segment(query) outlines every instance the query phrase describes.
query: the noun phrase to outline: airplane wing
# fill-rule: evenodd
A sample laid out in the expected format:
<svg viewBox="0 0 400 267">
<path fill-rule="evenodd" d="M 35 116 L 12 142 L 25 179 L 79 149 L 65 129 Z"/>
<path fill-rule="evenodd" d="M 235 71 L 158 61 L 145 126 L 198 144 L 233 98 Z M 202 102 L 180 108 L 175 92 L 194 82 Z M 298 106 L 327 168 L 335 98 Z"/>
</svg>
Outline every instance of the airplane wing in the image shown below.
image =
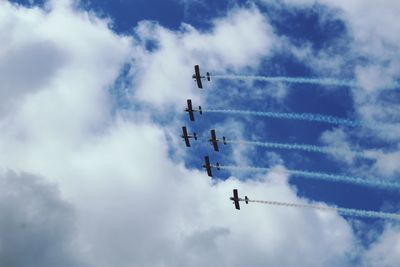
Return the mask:
<svg viewBox="0 0 400 267">
<path fill-rule="evenodd" d="M 182 128 L 183 133 L 182 137 L 184 138 L 186 146 L 189 147 L 191 146 L 190 143 L 186 127 L 184 125 Z"/>
<path fill-rule="evenodd" d="M 186 137 L 184 138 L 186 146 L 189 147 L 191 146 L 190 143 L 189 139 Z"/>
<path fill-rule="evenodd" d="M 211 167 L 207 167 L 209 168 L 206 168 L 208 176 L 212 177 Z"/>
<path fill-rule="evenodd" d="M 195 65 L 194 67 L 195 71 L 195 75 L 194 77 L 196 80 L 197 84 L 199 88 L 203 88 L 200 74 L 199 65 Z"/>
<path fill-rule="evenodd" d="M 237 189 L 233 189 L 233 195 L 234 199 L 238 199 L 239 198 L 238 195 L 238 190 Z"/>
<path fill-rule="evenodd" d="M 193 111 L 189 111 L 189 117 L 191 121 L 195 121 Z"/>
<path fill-rule="evenodd" d="M 234 201 L 235 207 L 236 209 L 240 210 L 240 208 L 239 201 L 235 200 L 237 201 Z"/>
<path fill-rule="evenodd" d="M 214 150 L 218 152 L 219 151 L 218 142 L 216 138 L 216 133 L 214 129 L 212 129 L 211 132 L 211 140 L 210 140 L 213 146 Z"/>
<path fill-rule="evenodd" d="M 236 209 L 240 210 L 239 199 L 238 195 L 238 191 L 237 189 L 233 189 L 233 196 L 235 207 Z"/>
</svg>

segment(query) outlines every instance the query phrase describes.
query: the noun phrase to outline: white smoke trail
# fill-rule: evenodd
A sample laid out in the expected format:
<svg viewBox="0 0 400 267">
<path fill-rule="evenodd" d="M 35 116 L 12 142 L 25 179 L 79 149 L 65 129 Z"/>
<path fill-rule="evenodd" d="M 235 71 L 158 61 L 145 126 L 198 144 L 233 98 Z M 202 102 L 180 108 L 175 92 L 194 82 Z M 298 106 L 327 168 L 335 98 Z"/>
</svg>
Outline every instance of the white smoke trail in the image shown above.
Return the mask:
<svg viewBox="0 0 400 267">
<path fill-rule="evenodd" d="M 253 80 L 269 82 L 281 82 L 292 83 L 309 84 L 332 85 L 338 86 L 353 87 L 357 85 L 354 81 L 348 80 L 344 80 L 328 78 L 314 78 L 292 77 L 279 76 L 275 77 L 259 76 L 245 75 L 213 75 L 213 78 L 221 79 L 240 80 Z"/>
<path fill-rule="evenodd" d="M 305 144 L 287 143 L 265 142 L 252 141 L 238 140 L 227 140 L 224 142 L 228 143 L 237 144 L 249 145 L 260 146 L 270 148 L 282 149 L 293 150 L 300 150 L 310 152 L 322 153 L 326 154 L 343 153 L 351 153 L 355 156 L 362 157 L 366 157 L 368 156 L 360 152 L 347 151 L 343 149 L 333 147 L 329 147 L 310 145 Z"/>
<path fill-rule="evenodd" d="M 323 211 L 330 211 L 337 212 L 343 215 L 348 216 L 356 217 L 373 218 L 400 220 L 400 214 L 380 212 L 374 211 L 370 211 L 354 209 L 342 208 L 338 207 L 338 208 L 333 207 L 319 206 L 307 204 L 300 204 L 280 202 L 275 201 L 253 200 L 248 199 L 248 202 L 252 202 L 265 204 L 279 206 L 300 208 L 315 209 Z M 240 200 L 243 201 L 245 200 Z"/>
<path fill-rule="evenodd" d="M 358 87 L 359 85 L 355 81 L 351 80 L 338 79 L 330 78 L 316 78 L 294 77 L 289 77 L 281 76 L 273 77 L 263 76 L 241 75 L 213 75 L 213 78 L 219 79 L 240 80 L 252 80 L 270 82 L 284 82 L 288 83 L 307 84 L 311 84 L 328 85 L 346 87 Z M 385 89 L 391 89 L 400 88 L 400 83 L 395 82 L 390 86 L 385 87 Z"/>
<path fill-rule="evenodd" d="M 378 127 L 377 123 L 362 121 L 351 120 L 337 117 L 319 114 L 307 113 L 289 113 L 271 112 L 267 112 L 244 110 L 220 109 L 203 109 L 203 112 L 216 113 L 240 114 L 247 115 L 261 116 L 273 118 L 285 119 L 296 120 L 300 120 L 312 122 L 321 122 L 331 124 L 348 126 L 353 127 L 363 126 L 374 127 Z"/>
<path fill-rule="evenodd" d="M 346 183 L 383 188 L 398 190 L 400 189 L 400 183 L 383 181 L 384 180 L 368 179 L 344 175 L 340 175 L 318 172 L 307 171 L 301 170 L 282 170 L 281 172 L 289 174 L 297 177 L 301 177 L 320 180 Z M 268 171 L 277 172 L 276 168 L 259 167 L 245 166 L 236 166 L 220 165 L 219 168 L 222 169 L 238 170 L 251 171 Z"/>
</svg>

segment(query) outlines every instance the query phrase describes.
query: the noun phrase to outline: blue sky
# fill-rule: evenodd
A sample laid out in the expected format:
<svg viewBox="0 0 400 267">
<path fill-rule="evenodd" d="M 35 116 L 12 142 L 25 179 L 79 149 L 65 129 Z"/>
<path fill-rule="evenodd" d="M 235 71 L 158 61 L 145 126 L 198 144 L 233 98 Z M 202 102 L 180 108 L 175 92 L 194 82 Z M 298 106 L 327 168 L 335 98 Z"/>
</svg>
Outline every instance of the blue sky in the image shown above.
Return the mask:
<svg viewBox="0 0 400 267">
<path fill-rule="evenodd" d="M 187 230 L 179 232 L 192 249 L 181 253 L 205 253 L 205 258 L 212 258 L 210 251 L 199 249 L 209 243 L 191 239 L 198 233 L 192 229 L 201 229 L 201 241 L 211 237 L 216 256 L 224 259 L 225 251 L 214 241 L 228 233 L 244 233 L 247 242 L 257 244 L 256 238 L 241 230 L 241 222 L 229 229 L 231 215 L 225 216 L 229 222 L 197 224 L 185 217 L 187 202 L 193 188 L 200 190 L 192 195 L 198 220 L 207 223 L 214 210 L 196 202 L 203 195 L 219 199 L 227 198 L 226 191 L 234 186 L 251 198 L 293 202 L 306 201 L 347 208 L 399 213 L 400 191 L 295 177 L 282 178 L 284 184 L 277 187 L 272 173 L 214 171 L 215 177 L 209 181 L 201 167 L 204 155 L 222 164 L 294 169 L 395 181 L 399 179 L 399 130 L 396 124 L 391 130 L 331 125 L 322 123 L 230 114 L 204 113 L 191 123 L 184 111 L 186 98 L 191 98 L 194 105 L 209 108 L 322 114 L 355 120 L 372 120 L 398 123 L 399 88 L 390 91 L 383 88 L 399 80 L 400 58 L 395 56 L 399 49 L 396 38 L 385 31 L 379 32 L 358 14 L 372 6 L 358 2 L 353 6 L 328 0 L 302 1 L 249 1 L 119 0 L 81 0 L 69 13 L 50 1 L 50 12 L 66 14 L 83 25 L 95 25 L 99 30 L 90 38 L 92 31 L 75 28 L 79 37 L 63 40 L 69 43 L 59 49 L 72 58 L 60 61 L 67 65 L 77 60 L 72 69 L 82 69 L 66 81 L 64 77 L 73 71 L 60 71 L 42 88 L 44 92 L 54 85 L 61 92 L 67 83 L 79 93 L 60 93 L 60 110 L 76 107 L 76 120 L 57 110 L 68 126 L 62 133 L 59 141 L 68 144 L 68 149 L 49 138 L 49 144 L 36 134 L 36 126 L 22 126 L 29 116 L 23 114 L 49 96 L 35 92 L 26 96 L 26 104 L 5 103 L 18 111 L 16 116 L 3 115 L 18 126 L 3 126 L 12 149 L 16 154 L 4 163 L 3 169 L 21 171 L 44 178 L 58 186 L 61 194 L 83 219 L 93 211 L 105 223 L 97 229 L 101 232 L 115 224 L 128 225 L 136 218 L 125 219 L 117 215 L 114 223 L 99 206 L 104 200 L 109 209 L 126 211 L 124 203 L 131 200 L 131 194 L 164 196 L 163 187 L 176 193 L 177 201 L 173 204 L 181 213 L 167 215 L 155 208 L 158 217 L 148 217 L 142 223 L 152 225 L 154 220 L 182 223 Z M 327 223 L 302 209 L 299 222 L 315 221 L 315 228 L 335 227 L 342 237 L 330 243 L 330 236 L 321 237 L 321 249 L 337 245 L 344 251 L 328 253 L 327 266 L 379 266 L 379 248 L 394 247 L 394 251 L 388 250 L 387 266 L 395 266 L 400 238 L 398 223 L 379 219 L 346 217 L 344 222 L 339 215 Z M 352 88 L 342 86 L 214 79 L 201 90 L 190 80 L 194 64 L 200 64 L 201 70 L 217 74 L 299 77 L 310 78 L 326 77 L 342 80 L 353 80 L 360 86 Z M 341 156 L 293 150 L 282 150 L 251 146 L 222 145 L 219 154 L 206 142 L 211 128 L 230 139 L 253 141 L 306 144 L 346 148 Z M 85 241 L 93 256 L 105 251 L 103 264 L 114 263 L 120 252 L 108 252 L 108 248 L 94 245 L 100 238 L 90 227 L 89 219 L 75 223 L 89 241 Z M 254 262 L 243 255 L 241 264 L 293 266 L 290 262 L 262 259 L 262 250 L 255 253 Z M 179 138 L 182 124 L 199 134 L 200 139 L 187 149 Z M 278 218 L 286 220 L 282 207 L 255 206 L 244 215 L 262 219 L 255 214 L 274 209 Z M 48 161 L 52 159 L 53 148 L 65 158 L 67 167 L 49 167 L 35 157 Z M 50 129 L 56 137 L 59 129 L 48 126 L 56 121 L 48 113 L 50 106 L 37 114 L 48 114 L 36 124 Z M 144 257 L 134 261 L 127 253 L 122 255 L 121 266 L 145 263 L 149 265 L 159 263 Z M 262 221 L 255 230 L 262 232 L 269 228 L 278 233 L 284 233 L 289 229 Z M 70 173 L 87 180 L 83 186 L 88 192 L 79 191 L 75 181 L 67 182 L 65 176 Z M 11 2 L 22 4 L 29 11 L 33 5 L 43 9 L 44 1 L 16 1 Z M 20 146 L 24 146 L 20 136 L 31 142 L 23 159 L 17 161 Z M 157 258 L 167 266 L 188 263 L 184 256 L 179 264 L 160 254 Z M 96 175 L 107 175 L 116 177 L 114 184 L 106 177 L 93 187 Z M 314 260 L 299 266 L 318 266 L 318 254 L 307 254 Z M 170 230 L 163 230 L 159 234 L 176 245 L 180 242 L 169 236 Z M 145 218 L 153 211 L 152 199 L 147 209 L 138 208 Z M 146 232 L 141 224 L 131 232 L 133 236 L 140 236 Z M 84 194 L 90 195 L 97 204 L 81 204 Z M 293 247 L 285 243 L 281 247 L 283 252 L 288 248 L 304 253 L 301 245 Z M 94 79 L 74 85 L 85 72 Z M 368 155 L 364 158 L 351 158 L 352 149 Z M 385 3 L 380 8 L 390 15 L 391 3 Z M 144 250 L 164 245 L 157 239 Z M 119 242 L 110 234 L 111 244 L 132 245 Z M 70 31 L 60 26 L 56 29 L 44 32 Z M 166 175 L 165 180 L 153 180 L 152 169 L 155 177 Z M 87 21 L 73 14 L 89 14 Z M 143 167 L 151 164 L 149 158 L 160 169 Z M 153 229 L 170 229 L 154 223 Z M 234 217 L 247 225 L 252 223 L 242 218 Z M 215 205 L 215 214 L 219 214 L 220 203 Z M 130 141 L 130 130 L 138 141 Z M 142 191 L 131 191 L 127 189 L 136 186 Z M 310 243 L 319 238 L 310 234 Z M 59 41 L 53 37 L 37 39 Z M 165 210 L 173 210 L 166 201 Z M 64 104 L 73 99 L 77 104 Z M 205 262 L 196 258 L 197 265 Z M 105 167 L 103 173 L 94 171 Z M 237 30 L 241 35 L 230 35 Z M 105 200 L 112 195 L 111 203 Z"/>
</svg>

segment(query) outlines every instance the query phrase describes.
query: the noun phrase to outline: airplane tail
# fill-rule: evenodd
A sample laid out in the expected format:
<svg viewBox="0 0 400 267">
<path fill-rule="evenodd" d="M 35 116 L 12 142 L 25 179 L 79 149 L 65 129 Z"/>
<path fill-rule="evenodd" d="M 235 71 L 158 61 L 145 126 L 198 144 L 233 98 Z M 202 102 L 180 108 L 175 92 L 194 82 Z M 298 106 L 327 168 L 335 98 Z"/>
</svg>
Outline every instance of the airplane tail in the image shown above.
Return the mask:
<svg viewBox="0 0 400 267">
<path fill-rule="evenodd" d="M 248 204 L 249 199 L 247 198 L 249 197 L 245 196 L 245 203 Z"/>
<path fill-rule="evenodd" d="M 196 141 L 197 139 L 197 134 L 194 132 L 193 131 L 193 136 Z"/>
<path fill-rule="evenodd" d="M 208 82 L 209 81 L 211 80 L 210 75 L 211 75 L 208 71 L 206 74 Z"/>
<path fill-rule="evenodd" d="M 220 165 L 217 161 L 216 166 L 217 170 L 220 170 Z"/>
<path fill-rule="evenodd" d="M 228 144 L 226 142 L 226 138 L 227 137 L 223 136 L 223 144 L 227 145 L 225 144 Z"/>
<path fill-rule="evenodd" d="M 200 105 L 199 108 L 199 114 L 202 115 L 202 109 Z"/>
</svg>

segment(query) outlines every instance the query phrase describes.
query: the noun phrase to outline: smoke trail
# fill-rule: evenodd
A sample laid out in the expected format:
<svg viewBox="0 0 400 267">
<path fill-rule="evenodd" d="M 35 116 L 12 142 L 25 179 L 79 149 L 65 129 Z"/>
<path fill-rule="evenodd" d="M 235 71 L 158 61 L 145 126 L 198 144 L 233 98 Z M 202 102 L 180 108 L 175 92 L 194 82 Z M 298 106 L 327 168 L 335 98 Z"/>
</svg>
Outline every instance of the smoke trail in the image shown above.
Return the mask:
<svg viewBox="0 0 400 267">
<path fill-rule="evenodd" d="M 250 145 L 259 146 L 270 148 L 282 149 L 293 150 L 300 150 L 310 152 L 329 154 L 345 152 L 347 152 L 342 149 L 340 149 L 333 147 L 328 147 L 311 145 L 301 144 L 291 143 L 293 144 L 287 143 L 264 142 L 253 141 L 235 140 L 226 140 L 225 142 L 227 143 L 238 144 Z M 355 155 L 361 157 L 366 156 L 359 152 L 349 152 Z"/>
<path fill-rule="evenodd" d="M 329 207 L 312 205 L 308 204 L 300 204 L 280 202 L 274 201 L 252 200 L 249 199 L 248 202 L 260 203 L 265 204 L 278 206 L 291 207 L 302 208 L 315 209 L 325 211 L 332 211 L 337 212 L 343 215 L 355 217 L 374 218 L 400 220 L 400 214 L 380 212 L 374 211 L 370 211 L 354 209 Z M 240 200 L 243 201 L 245 200 Z"/>
<path fill-rule="evenodd" d="M 292 77 L 279 76 L 277 77 L 258 76 L 244 75 L 213 75 L 213 78 L 221 79 L 240 80 L 253 80 L 269 82 L 283 82 L 292 83 L 309 84 L 332 85 L 338 86 L 353 87 L 358 85 L 354 81 L 348 80 L 344 80 L 328 78 L 314 78 Z"/>
<path fill-rule="evenodd" d="M 315 78 L 293 77 L 278 76 L 276 77 L 259 76 L 243 75 L 213 75 L 213 78 L 219 79 L 240 80 L 252 80 L 270 82 L 284 82 L 288 83 L 309 84 L 330 85 L 334 86 L 349 87 L 355 87 L 359 86 L 355 81 L 351 80 L 338 79 L 328 78 Z M 395 82 L 391 85 L 384 88 L 390 89 L 399 88 L 400 84 Z"/>
<path fill-rule="evenodd" d="M 308 171 L 300 170 L 282 170 L 281 172 L 289 174 L 297 177 L 301 177 L 320 180 L 327 181 L 340 182 L 361 185 L 365 186 L 369 186 L 381 188 L 386 188 L 398 190 L 400 189 L 400 183 L 391 182 L 383 181 L 384 180 L 368 179 L 344 175 L 340 175 L 325 173 Z M 243 166 L 228 166 L 220 165 L 219 168 L 222 169 L 238 170 L 251 171 L 270 171 L 275 172 L 278 171 L 274 168 L 261 167 Z"/>
<path fill-rule="evenodd" d="M 291 113 L 269 112 L 254 111 L 244 110 L 220 109 L 203 109 L 203 112 L 216 113 L 240 114 L 247 115 L 262 116 L 266 117 L 283 119 L 296 120 L 300 120 L 312 122 L 321 122 L 331 124 L 348 126 L 353 127 L 362 126 L 377 127 L 377 123 L 368 122 L 364 121 L 358 121 L 345 119 L 332 116 L 318 114 L 308 113 Z"/>
</svg>

